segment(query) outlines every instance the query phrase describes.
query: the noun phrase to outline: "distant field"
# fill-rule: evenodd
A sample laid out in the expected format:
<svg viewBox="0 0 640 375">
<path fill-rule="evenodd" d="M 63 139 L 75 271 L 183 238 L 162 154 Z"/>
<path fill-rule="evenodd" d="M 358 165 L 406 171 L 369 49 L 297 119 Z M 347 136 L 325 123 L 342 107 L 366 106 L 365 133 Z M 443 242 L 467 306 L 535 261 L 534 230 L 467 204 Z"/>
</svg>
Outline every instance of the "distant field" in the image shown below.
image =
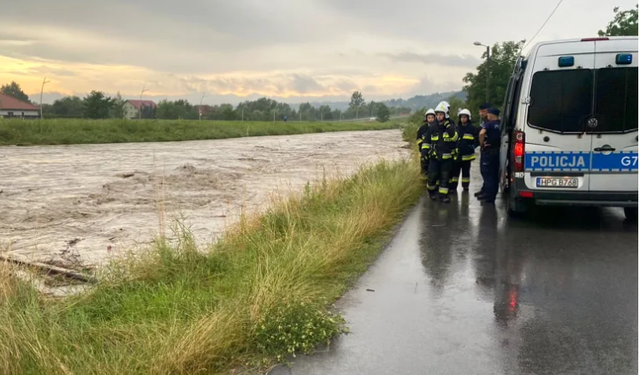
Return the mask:
<svg viewBox="0 0 640 375">
<path fill-rule="evenodd" d="M 78 119 L 25 120 L 17 119 L 0 119 L 0 145 L 46 145 L 116 143 L 149 142 L 178 141 L 235 138 L 253 136 L 281 135 L 343 131 L 368 130 L 378 130 L 399 128 L 399 120 L 384 123 L 374 122 L 279 122 L 198 121 L 190 120 L 100 120 Z"/>
</svg>

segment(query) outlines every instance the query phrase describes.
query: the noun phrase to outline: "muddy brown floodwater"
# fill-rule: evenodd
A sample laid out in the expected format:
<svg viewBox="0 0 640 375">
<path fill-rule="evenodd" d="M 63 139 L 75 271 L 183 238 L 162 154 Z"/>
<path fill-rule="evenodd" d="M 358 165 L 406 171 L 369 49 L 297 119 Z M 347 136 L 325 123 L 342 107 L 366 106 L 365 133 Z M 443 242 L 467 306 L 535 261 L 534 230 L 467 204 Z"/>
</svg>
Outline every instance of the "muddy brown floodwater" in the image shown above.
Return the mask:
<svg viewBox="0 0 640 375">
<path fill-rule="evenodd" d="M 199 245 L 215 242 L 228 225 L 236 223 L 243 208 L 247 213 L 258 212 L 268 206 L 271 194 L 299 191 L 305 184 L 322 178 L 324 173 L 329 177 L 345 177 L 354 173 L 360 165 L 381 160 L 396 160 L 410 155 L 398 129 L 381 131 L 347 132 L 183 142 L 19 147 L 0 147 L 0 252 L 32 260 L 58 263 L 96 266 L 113 256 L 148 246 L 164 226 L 166 235 L 171 236 L 171 223 L 181 217 L 193 233 Z M 162 215 L 165 225 L 161 226 Z"/>
</svg>

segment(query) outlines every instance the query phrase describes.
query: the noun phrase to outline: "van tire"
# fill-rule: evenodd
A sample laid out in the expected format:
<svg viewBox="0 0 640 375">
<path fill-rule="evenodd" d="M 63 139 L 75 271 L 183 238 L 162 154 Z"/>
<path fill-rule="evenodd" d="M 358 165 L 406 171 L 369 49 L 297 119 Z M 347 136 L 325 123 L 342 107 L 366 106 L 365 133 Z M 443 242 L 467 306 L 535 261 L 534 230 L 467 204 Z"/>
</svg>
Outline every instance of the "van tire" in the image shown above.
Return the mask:
<svg viewBox="0 0 640 375">
<path fill-rule="evenodd" d="M 638 208 L 636 207 L 624 207 L 624 210 L 625 216 L 628 221 L 632 221 L 637 222 L 638 218 Z"/>
<path fill-rule="evenodd" d="M 514 219 L 521 219 L 525 217 L 527 212 L 528 207 L 527 203 L 513 198 L 509 195 L 510 196 L 506 199 L 507 207 L 507 212 L 508 216 Z"/>
</svg>

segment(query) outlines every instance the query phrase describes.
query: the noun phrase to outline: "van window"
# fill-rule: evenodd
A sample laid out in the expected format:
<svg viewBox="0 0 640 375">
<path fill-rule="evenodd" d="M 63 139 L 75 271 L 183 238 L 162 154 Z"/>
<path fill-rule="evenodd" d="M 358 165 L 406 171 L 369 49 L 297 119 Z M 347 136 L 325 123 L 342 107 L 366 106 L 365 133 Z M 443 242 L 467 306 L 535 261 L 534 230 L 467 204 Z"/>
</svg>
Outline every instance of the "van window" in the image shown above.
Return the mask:
<svg viewBox="0 0 640 375">
<path fill-rule="evenodd" d="M 638 67 L 625 67 L 623 68 L 604 68 L 596 70 L 596 86 L 595 107 L 594 111 L 595 115 L 598 120 L 598 126 L 589 133 L 625 132 L 638 129 Z"/>
<path fill-rule="evenodd" d="M 588 69 L 580 69 L 578 70 L 544 71 L 536 72 L 533 77 L 530 96 L 531 100 L 528 115 L 528 122 L 531 126 L 555 132 L 565 132 L 580 133 L 584 131 L 586 121 L 590 115 L 592 106 L 593 88 L 593 71 Z"/>
</svg>

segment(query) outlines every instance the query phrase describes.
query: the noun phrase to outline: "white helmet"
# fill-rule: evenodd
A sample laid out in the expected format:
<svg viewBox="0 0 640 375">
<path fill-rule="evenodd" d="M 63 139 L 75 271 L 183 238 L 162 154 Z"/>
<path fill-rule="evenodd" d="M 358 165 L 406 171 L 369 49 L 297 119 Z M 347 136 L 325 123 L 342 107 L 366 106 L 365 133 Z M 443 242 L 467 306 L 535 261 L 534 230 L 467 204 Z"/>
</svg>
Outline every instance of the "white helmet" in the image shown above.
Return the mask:
<svg viewBox="0 0 640 375">
<path fill-rule="evenodd" d="M 442 101 L 436 106 L 435 111 L 436 112 L 441 112 L 445 114 L 445 117 L 449 118 L 449 111 L 450 107 L 449 103 L 445 101 Z"/>
<path fill-rule="evenodd" d="M 458 117 L 459 117 L 463 115 L 466 115 L 470 121 L 472 119 L 471 114 L 471 112 L 467 109 L 463 109 L 459 111 Z"/>
<path fill-rule="evenodd" d="M 435 113 L 434 109 L 431 108 L 427 110 L 425 114 L 425 117 L 429 115 L 434 115 L 435 117 Z"/>
</svg>

